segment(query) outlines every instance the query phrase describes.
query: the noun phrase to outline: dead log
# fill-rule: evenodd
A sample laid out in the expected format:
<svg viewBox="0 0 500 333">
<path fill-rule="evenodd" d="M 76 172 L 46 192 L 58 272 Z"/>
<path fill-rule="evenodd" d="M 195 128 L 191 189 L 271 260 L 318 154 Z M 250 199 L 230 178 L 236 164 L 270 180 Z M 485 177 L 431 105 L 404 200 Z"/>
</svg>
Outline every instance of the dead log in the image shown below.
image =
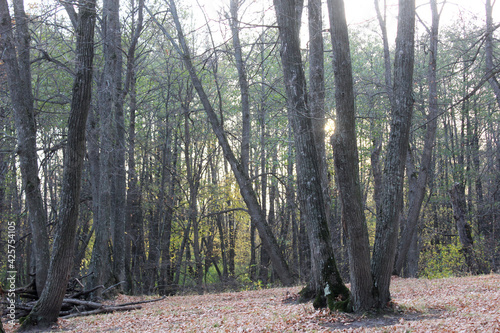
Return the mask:
<svg viewBox="0 0 500 333">
<path fill-rule="evenodd" d="M 83 316 L 87 316 L 96 314 L 105 313 L 111 313 L 117 311 L 128 311 L 140 309 L 143 307 L 137 305 L 133 305 L 131 306 L 108 306 L 93 310 L 76 313 L 71 314 L 63 316 L 60 316 L 61 319 L 65 319 Z"/>
<path fill-rule="evenodd" d="M 76 293 L 68 297 L 74 299 L 84 296 L 86 296 L 85 297 L 91 293 L 99 289 L 104 288 L 104 286 L 102 285 L 98 285 L 100 286 L 97 286 L 88 290 L 84 290 Z"/>
<path fill-rule="evenodd" d="M 97 309 L 104 307 L 104 305 L 100 303 L 90 301 L 86 301 L 77 299 L 69 298 L 64 298 L 63 300 L 63 304 L 67 304 L 80 305 L 90 308 Z"/>
<path fill-rule="evenodd" d="M 116 305 L 114 306 L 127 306 L 140 304 L 149 303 L 160 301 L 166 298 L 166 296 L 164 296 L 162 297 L 157 299 L 141 301 L 125 303 Z"/>
</svg>

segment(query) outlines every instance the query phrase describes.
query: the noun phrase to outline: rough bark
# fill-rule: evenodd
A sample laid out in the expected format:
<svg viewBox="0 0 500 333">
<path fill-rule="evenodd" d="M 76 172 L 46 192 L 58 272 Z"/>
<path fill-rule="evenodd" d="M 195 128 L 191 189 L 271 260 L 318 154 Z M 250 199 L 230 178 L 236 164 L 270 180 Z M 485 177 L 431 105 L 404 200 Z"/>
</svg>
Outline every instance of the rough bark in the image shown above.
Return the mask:
<svg viewBox="0 0 500 333">
<path fill-rule="evenodd" d="M 379 4 L 379 0 L 374 0 L 377 17 L 381 31 L 382 36 L 384 60 L 384 72 L 385 90 L 390 103 L 392 104 L 393 96 L 391 60 L 387 30 L 386 1 L 384 0 L 383 13 L 381 10 Z M 373 197 L 376 204 L 376 213 L 379 211 L 382 188 L 382 181 L 383 175 L 380 158 L 382 147 L 382 133 L 381 133 L 373 138 L 373 146 L 370 158 L 371 159 L 372 173 L 374 181 Z M 375 127 L 375 126 L 372 121 L 372 126 Z"/>
<path fill-rule="evenodd" d="M 298 191 L 298 195 L 301 211 L 307 222 L 307 229 L 311 251 L 311 275 L 308 287 L 315 297 L 314 307 L 321 307 L 327 305 L 331 308 L 346 308 L 349 292 L 343 283 L 337 268 L 334 258 L 325 206 L 324 196 L 321 178 L 321 165 L 310 108 L 307 102 L 307 96 L 306 81 L 301 58 L 299 34 L 299 28 L 300 16 L 297 16 L 297 7 L 300 1 L 292 1 L 274 0 L 281 42 L 281 56 L 287 100 L 288 112 L 288 117 L 293 130 L 296 153 L 296 164 Z"/>
<path fill-rule="evenodd" d="M 362 193 L 359 176 L 359 162 L 356 133 L 355 118 L 355 103 L 348 30 L 345 18 L 344 4 L 342 0 L 329 0 L 328 3 L 333 53 L 333 66 L 335 78 L 336 122 L 335 132 L 331 139 L 333 148 L 336 174 L 342 209 L 342 223 L 347 235 L 347 241 L 349 258 L 352 305 L 354 311 L 358 312 L 370 309 L 374 304 L 372 289 L 373 284 L 370 269 L 370 252 L 367 225 L 365 219 Z"/>
<path fill-rule="evenodd" d="M 114 216 L 113 203 L 114 198 L 113 165 L 114 148 L 113 143 L 115 139 L 114 116 L 116 97 L 116 78 L 115 74 L 118 60 L 116 44 L 116 36 L 118 24 L 117 19 L 117 0 L 104 0 L 103 5 L 101 31 L 103 39 L 103 53 L 104 65 L 99 83 L 97 108 L 99 116 L 99 135 L 100 139 L 99 170 L 99 191 L 98 200 L 99 204 L 98 217 L 94 224 L 95 238 L 89 270 L 92 274 L 88 281 L 88 288 L 104 284 L 111 278 L 111 268 L 110 239 L 113 234 L 111 230 L 114 225 L 111 218 Z M 102 290 L 98 289 L 92 297 L 100 297 Z"/>
<path fill-rule="evenodd" d="M 172 280 L 171 249 L 170 249 L 172 230 L 172 224 L 174 209 L 174 205 L 176 201 L 176 192 L 175 171 L 177 167 L 177 136 L 172 134 L 171 123 L 167 114 L 166 127 L 166 138 L 165 149 L 167 154 L 166 159 L 166 164 L 169 171 L 166 176 L 166 182 L 168 185 L 168 192 L 166 202 L 165 220 L 162 228 L 161 239 L 161 261 L 159 283 L 159 290 L 160 294 L 167 295 L 173 294 Z"/>
<path fill-rule="evenodd" d="M 412 199 L 409 204 L 407 220 L 402 231 L 399 241 L 397 256 L 394 269 L 394 274 L 399 275 L 402 269 L 413 239 L 416 235 L 419 216 L 426 189 L 427 180 L 431 171 L 432 163 L 432 153 L 436 138 L 438 114 L 439 113 L 438 98 L 437 71 L 436 65 L 438 50 L 438 41 L 439 15 L 436 0 L 431 0 L 432 20 L 432 25 L 429 31 L 430 36 L 429 55 L 429 60 L 427 72 L 427 76 L 429 91 L 429 110 L 427 116 L 425 140 L 418 174 Z"/>
<path fill-rule="evenodd" d="M 22 182 L 25 193 L 31 231 L 33 239 L 33 254 L 35 258 L 36 289 L 40 296 L 46 282 L 49 258 L 49 241 L 47 229 L 47 219 L 40 188 L 40 181 L 38 175 L 38 168 L 36 140 L 36 126 L 31 83 L 30 60 L 30 36 L 28 28 L 28 21 L 24 9 L 23 0 L 13 1 L 16 26 L 16 38 L 13 34 L 12 19 L 9 12 L 7 1 L 0 1 L 1 10 L 0 27 L 2 59 L 6 66 L 7 78 L 14 115 L 15 124 L 17 135 L 17 151 L 22 178 Z"/>
<path fill-rule="evenodd" d="M 398 238 L 399 222 L 403 198 L 404 169 L 408 147 L 410 128 L 413 110 L 413 96 L 412 92 L 413 78 L 414 50 L 415 16 L 415 0 L 399 0 L 399 15 L 394 65 L 393 96 L 391 107 L 392 114 L 391 119 L 391 126 L 384 168 L 383 185 L 379 210 L 377 214 L 377 220 L 375 240 L 372 259 L 372 273 L 374 280 L 374 289 L 377 308 L 383 308 L 388 306 L 390 301 L 390 280 L 394 264 Z"/>
<path fill-rule="evenodd" d="M 309 93 L 309 102 L 312 119 L 314 135 L 319 158 L 321 183 L 324 197 L 325 211 L 332 239 L 335 228 L 331 216 L 331 201 L 330 186 L 328 176 L 328 167 L 326 159 L 325 130 L 326 121 L 325 114 L 325 91 L 324 68 L 324 53 L 323 30 L 323 24 L 321 2 L 320 0 L 309 0 L 308 5 L 309 46 L 309 82 L 310 86 Z"/>
<path fill-rule="evenodd" d="M 389 45 L 387 30 L 386 17 L 386 4 L 384 0 L 383 15 L 380 9 L 379 2 L 381 0 L 374 0 L 377 17 L 378 22 L 381 29 L 383 46 L 384 60 L 384 77 L 386 88 L 386 92 L 391 102 L 393 98 L 392 83 L 391 61 Z"/>
<path fill-rule="evenodd" d="M 125 264 L 127 272 L 126 284 L 123 289 L 133 292 L 133 280 L 139 276 L 140 267 L 145 263 L 143 257 L 144 251 L 142 227 L 141 190 L 138 181 L 138 177 L 136 167 L 135 150 L 136 142 L 136 120 L 137 102 L 136 79 L 136 50 L 139 38 L 142 32 L 143 26 L 143 18 L 144 0 L 139 0 L 137 10 L 137 22 L 134 15 L 132 18 L 132 38 L 127 53 L 124 93 L 125 98 L 128 94 L 129 102 L 128 152 L 128 158 L 127 181 L 128 187 L 126 196 L 125 217 L 125 222 L 127 238 L 125 240 L 126 263 Z M 135 8 L 135 1 L 132 0 L 132 8 Z"/>
<path fill-rule="evenodd" d="M 485 46 L 485 53 L 486 75 L 489 76 L 494 71 L 493 56 L 493 30 L 494 32 L 492 12 L 493 6 L 490 0 L 486 0 L 486 23 Z M 495 95 L 497 103 L 500 107 L 500 84 L 494 74 L 488 79 L 488 83 L 489 83 Z"/>
<path fill-rule="evenodd" d="M 230 10 L 231 18 L 230 22 L 236 66 L 238 73 L 238 80 L 240 88 L 241 103 L 242 125 L 241 148 L 241 162 L 244 172 L 248 174 L 248 170 L 250 155 L 250 130 L 251 132 L 250 116 L 249 85 L 246 72 L 246 67 L 243 58 L 242 49 L 239 34 L 239 19 L 238 14 L 239 0 L 230 0 Z"/>
<path fill-rule="evenodd" d="M 29 315 L 22 324 L 20 331 L 28 331 L 34 328 L 45 328 L 56 321 L 64 298 L 70 273 L 72 268 L 75 245 L 75 239 L 80 199 L 81 178 L 85 153 L 85 139 L 87 118 L 91 100 L 94 47 L 95 7 L 95 2 L 91 0 L 87 1 L 81 0 L 79 4 L 79 22 L 76 34 L 76 74 L 72 94 L 71 109 L 68 121 L 67 145 L 65 149 L 63 179 L 60 200 L 60 207 L 46 285 L 39 300 Z"/>
<path fill-rule="evenodd" d="M 475 255 L 473 247 L 472 228 L 467 222 L 466 217 L 467 207 L 465 195 L 465 186 L 457 182 L 449 192 L 453 209 L 453 215 L 455 220 L 460 242 L 462 246 L 461 250 L 464 255 L 466 263 L 470 272 L 473 274 L 479 274 L 479 269 L 477 259 Z"/>
<path fill-rule="evenodd" d="M 263 212 L 260 207 L 255 193 L 248 177 L 244 172 L 241 164 L 236 158 L 223 129 L 199 78 L 192 62 L 188 46 L 184 37 L 174 1 L 169 2 L 173 18 L 177 29 L 180 46 L 174 41 L 166 29 L 161 29 L 164 33 L 173 43 L 181 56 L 207 115 L 212 128 L 220 144 L 226 159 L 229 163 L 239 186 L 241 195 L 247 206 L 251 217 L 255 222 L 258 231 L 264 246 L 269 253 L 275 269 L 282 283 L 286 285 L 291 285 L 295 279 L 290 273 L 289 268 L 274 236 L 271 229 L 267 223 Z M 160 28 L 164 27 L 159 24 Z"/>
<path fill-rule="evenodd" d="M 113 45 L 115 49 L 116 61 L 113 73 L 115 85 L 114 120 L 114 124 L 116 136 L 114 143 L 113 154 L 113 175 L 112 179 L 114 186 L 114 194 L 112 199 L 113 215 L 112 225 L 113 245 L 113 275 L 116 282 L 122 282 L 126 280 L 125 269 L 125 242 L 126 218 L 125 214 L 126 200 L 126 179 L 125 154 L 126 146 L 125 131 L 124 98 L 125 98 L 122 81 L 123 73 L 123 61 L 121 39 L 122 38 L 119 15 L 120 11 L 119 0 L 115 0 L 113 4 L 114 18 L 113 22 L 114 26 L 113 41 Z M 121 290 L 123 287 L 121 284 L 117 287 Z"/>
<path fill-rule="evenodd" d="M 198 293 L 203 295 L 203 278 L 201 254 L 199 236 L 198 198 L 203 168 L 203 163 L 200 162 L 200 155 L 203 155 L 203 152 L 197 153 L 196 147 L 192 144 L 189 114 L 189 106 L 185 105 L 183 108 L 184 114 L 184 139 L 185 149 L 184 153 L 186 170 L 186 176 L 189 187 L 188 209 L 187 214 L 188 224 L 192 225 L 193 229 L 193 239 L 192 241 L 195 260 L 195 280 L 197 285 Z M 187 262 L 191 260 L 191 258 L 186 258 Z"/>
</svg>

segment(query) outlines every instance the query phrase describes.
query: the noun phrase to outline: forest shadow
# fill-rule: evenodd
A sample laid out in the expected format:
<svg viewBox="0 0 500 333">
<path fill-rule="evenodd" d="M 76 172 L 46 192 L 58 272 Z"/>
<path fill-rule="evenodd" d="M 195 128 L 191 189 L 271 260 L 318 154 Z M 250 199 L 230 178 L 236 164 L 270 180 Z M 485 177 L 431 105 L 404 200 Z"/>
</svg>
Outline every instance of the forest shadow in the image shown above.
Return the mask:
<svg viewBox="0 0 500 333">
<path fill-rule="evenodd" d="M 349 314 L 344 314 L 340 320 L 333 322 L 322 323 L 321 325 L 332 330 L 353 328 L 354 329 L 386 327 L 387 326 L 392 326 L 406 322 L 434 319 L 438 318 L 442 311 L 438 310 L 432 310 L 434 311 L 418 312 L 411 312 L 407 313 L 403 312 L 387 312 L 376 314 L 365 314 L 361 315 Z"/>
</svg>

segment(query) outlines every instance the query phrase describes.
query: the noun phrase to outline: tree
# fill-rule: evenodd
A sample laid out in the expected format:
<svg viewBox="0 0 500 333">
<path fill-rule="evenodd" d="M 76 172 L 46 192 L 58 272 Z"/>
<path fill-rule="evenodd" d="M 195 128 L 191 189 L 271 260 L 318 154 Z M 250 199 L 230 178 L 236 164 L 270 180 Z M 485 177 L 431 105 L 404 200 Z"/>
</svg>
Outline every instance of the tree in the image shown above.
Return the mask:
<svg viewBox="0 0 500 333">
<path fill-rule="evenodd" d="M 377 221 L 375 239 L 372 258 L 372 273 L 374 280 L 374 290 L 377 308 L 385 308 L 390 300 L 389 286 L 396 253 L 399 227 L 399 221 L 403 200 L 403 189 L 404 169 L 406 160 L 413 109 L 413 75 L 414 53 L 415 15 L 415 0 L 399 0 L 399 14 L 394 65 L 393 96 L 391 103 L 391 127 L 384 168 L 380 208 L 377 214 Z"/>
<path fill-rule="evenodd" d="M 335 132 L 331 139 L 334 153 L 335 168 L 342 208 L 342 224 L 347 233 L 347 241 L 349 257 L 352 305 L 353 310 L 357 312 L 370 309 L 374 304 L 372 291 L 373 285 L 370 269 L 370 254 L 368 232 L 363 209 L 363 204 L 359 176 L 359 164 L 355 120 L 355 104 L 349 41 L 347 26 L 345 19 L 344 5 L 342 0 L 329 0 L 328 3 L 333 51 L 333 65 L 335 77 L 336 123 Z"/>
<path fill-rule="evenodd" d="M 432 156 L 436 135 L 439 109 L 438 98 L 437 67 L 438 43 L 439 20 L 440 14 L 438 11 L 436 0 L 431 0 L 432 21 L 432 25 L 428 31 L 430 38 L 428 70 L 427 78 L 429 89 L 429 111 L 427 115 L 426 130 L 425 140 L 417 179 L 414 188 L 410 188 L 410 192 L 414 194 L 410 199 L 407 219 L 401 233 L 394 270 L 395 275 L 399 275 L 402 269 L 414 237 L 416 237 L 416 229 L 421 209 L 422 203 L 424 199 L 427 180 L 431 171 Z"/>
<path fill-rule="evenodd" d="M 115 169 L 115 154 L 124 147 L 117 148 L 114 143 L 119 141 L 119 145 L 123 145 L 124 137 L 117 139 L 117 124 L 123 130 L 123 118 L 120 122 L 115 118 L 115 113 L 122 113 L 121 101 L 120 90 L 122 68 L 120 43 L 119 0 L 105 0 L 103 4 L 103 10 L 100 30 L 103 38 L 103 55 L 104 65 L 99 82 L 97 111 L 98 109 L 100 147 L 99 154 L 99 179 L 95 178 L 99 185 L 98 197 L 93 199 L 99 202 L 98 212 L 94 212 L 96 219 L 94 219 L 95 239 L 90 266 L 91 277 L 88 281 L 89 289 L 110 281 L 112 272 L 107 268 L 112 266 L 111 257 L 110 238 L 115 236 L 115 224 L 119 229 L 125 222 L 115 218 L 116 199 L 119 195 L 115 192 L 115 187 L 120 185 L 115 180 L 115 175 L 122 175 Z M 117 249 L 119 253 L 115 253 L 114 260 L 124 254 L 123 245 L 121 250 Z M 103 289 L 97 289 L 94 296 L 99 296 Z M 123 231 L 121 236 L 116 233 L 121 244 Z M 123 256 L 120 261 L 124 264 Z"/>
<path fill-rule="evenodd" d="M 331 245 L 321 179 L 321 165 L 319 153 L 316 147 L 316 140 L 313 127 L 312 117 L 307 100 L 306 80 L 303 68 L 300 50 L 299 30 L 302 6 L 302 1 L 292 1 L 274 0 L 281 42 L 281 55 L 287 99 L 288 117 L 293 131 L 296 154 L 296 168 L 300 207 L 307 223 L 307 230 L 311 252 L 311 276 L 308 287 L 315 299 L 314 306 L 319 307 L 327 305 L 331 308 L 346 308 L 350 293 L 343 283 L 337 268 Z"/>
<path fill-rule="evenodd" d="M 36 140 L 37 133 L 34 113 L 30 66 L 30 36 L 28 26 L 28 20 L 25 13 L 23 0 L 17 0 L 13 2 L 16 25 L 16 39 L 13 34 L 12 23 L 7 2 L 3 0 L 0 2 L 1 10 L 1 22 L 0 31 L 3 53 L 2 59 L 5 63 L 17 134 L 17 148 L 22 176 L 23 185 L 26 195 L 26 202 L 29 213 L 29 219 L 34 245 L 33 254 L 35 258 L 35 277 L 37 292 L 41 294 L 46 282 L 49 257 L 49 242 L 47 228 L 47 218 L 41 193 L 38 175 L 38 168 Z"/>
<path fill-rule="evenodd" d="M 83 162 L 85 155 L 85 137 L 86 123 L 91 101 L 94 47 L 95 5 L 94 0 L 80 0 L 78 4 L 78 27 L 76 31 L 76 74 L 74 82 L 70 114 L 68 120 L 67 146 L 65 150 L 63 180 L 60 199 L 60 208 L 46 285 L 38 301 L 29 315 L 20 327 L 20 331 L 30 331 L 33 327 L 45 329 L 57 320 L 62 302 L 65 295 L 67 284 L 72 267 L 75 244 L 75 237 L 80 199 L 81 181 Z"/>
</svg>

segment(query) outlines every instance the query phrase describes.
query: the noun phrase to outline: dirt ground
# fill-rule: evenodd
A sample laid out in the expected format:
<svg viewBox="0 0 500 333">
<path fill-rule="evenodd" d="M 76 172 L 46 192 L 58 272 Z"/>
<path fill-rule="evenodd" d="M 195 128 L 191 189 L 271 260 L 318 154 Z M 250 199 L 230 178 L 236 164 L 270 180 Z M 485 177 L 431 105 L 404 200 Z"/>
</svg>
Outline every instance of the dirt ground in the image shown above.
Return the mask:
<svg viewBox="0 0 500 333">
<path fill-rule="evenodd" d="M 357 315 L 332 312 L 327 310 L 315 311 L 311 304 L 298 304 L 293 301 L 301 287 L 283 288 L 227 293 L 169 297 L 158 302 L 144 304 L 141 310 L 66 319 L 60 319 L 52 332 L 493 332 L 500 332 L 500 275 L 492 274 L 481 276 L 433 280 L 423 279 L 392 279 L 391 292 L 395 306 L 395 311 L 391 313 Z M 121 303 L 136 301 L 144 298 L 120 295 L 114 302 Z M 5 323 L 6 332 L 12 332 L 16 328 Z"/>
</svg>

